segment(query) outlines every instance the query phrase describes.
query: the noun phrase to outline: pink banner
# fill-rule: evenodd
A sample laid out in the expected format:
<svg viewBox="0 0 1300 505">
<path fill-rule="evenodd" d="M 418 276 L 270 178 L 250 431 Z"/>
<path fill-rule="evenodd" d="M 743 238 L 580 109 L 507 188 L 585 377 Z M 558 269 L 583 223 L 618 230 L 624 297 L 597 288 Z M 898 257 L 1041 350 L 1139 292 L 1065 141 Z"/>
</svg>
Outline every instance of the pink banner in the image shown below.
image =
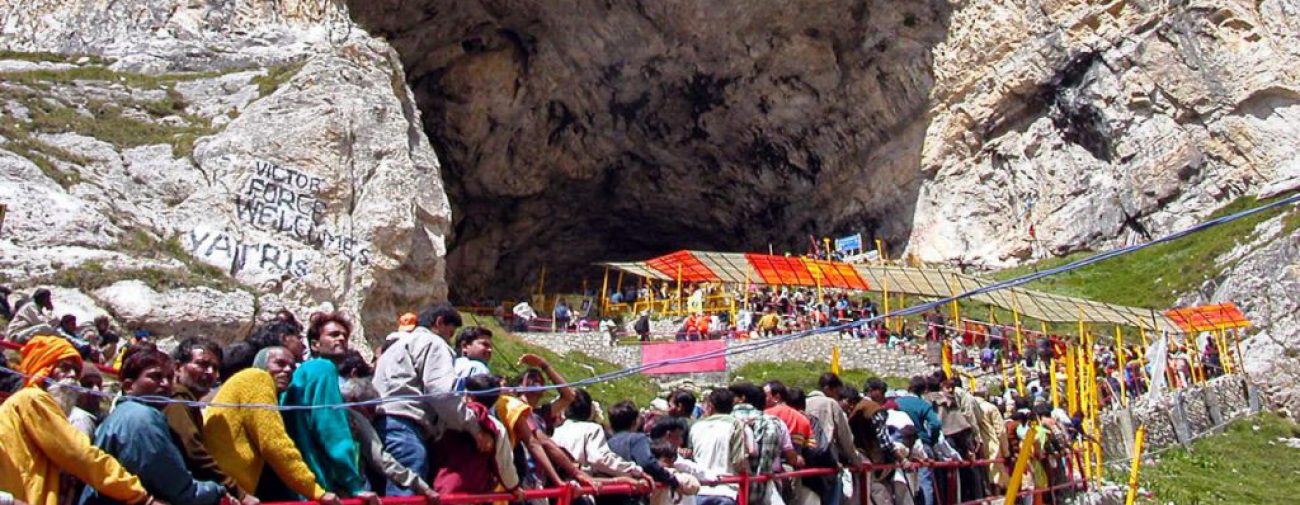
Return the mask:
<svg viewBox="0 0 1300 505">
<path fill-rule="evenodd" d="M 643 365 L 679 358 L 683 358 L 725 349 L 727 343 L 723 340 L 704 340 L 704 341 L 646 344 L 641 346 L 642 361 Z M 660 366 L 644 370 L 645 374 L 664 374 L 706 372 L 717 372 L 726 370 L 726 357 L 720 354 L 714 357 L 694 361 Z"/>
</svg>

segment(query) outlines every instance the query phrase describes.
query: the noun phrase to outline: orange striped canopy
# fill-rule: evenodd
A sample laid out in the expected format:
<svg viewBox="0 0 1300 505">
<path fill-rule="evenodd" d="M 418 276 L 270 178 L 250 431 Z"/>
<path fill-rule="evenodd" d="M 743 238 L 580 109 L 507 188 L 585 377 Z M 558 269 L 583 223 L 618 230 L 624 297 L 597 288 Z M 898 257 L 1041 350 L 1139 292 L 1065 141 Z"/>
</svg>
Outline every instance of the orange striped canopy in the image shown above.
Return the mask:
<svg viewBox="0 0 1300 505">
<path fill-rule="evenodd" d="M 662 280 L 675 280 L 679 278 L 685 282 L 718 282 L 738 284 L 808 286 L 865 290 L 869 289 L 868 283 L 851 264 L 840 262 L 754 253 L 727 253 L 684 250 L 640 262 L 610 263 L 606 265 L 640 275 L 647 274 L 651 278 Z"/>
<path fill-rule="evenodd" d="M 1172 309 L 1164 313 L 1186 332 L 1211 331 L 1216 330 L 1248 327 L 1253 326 L 1251 322 L 1233 302 L 1226 302 L 1218 304 Z"/>
</svg>

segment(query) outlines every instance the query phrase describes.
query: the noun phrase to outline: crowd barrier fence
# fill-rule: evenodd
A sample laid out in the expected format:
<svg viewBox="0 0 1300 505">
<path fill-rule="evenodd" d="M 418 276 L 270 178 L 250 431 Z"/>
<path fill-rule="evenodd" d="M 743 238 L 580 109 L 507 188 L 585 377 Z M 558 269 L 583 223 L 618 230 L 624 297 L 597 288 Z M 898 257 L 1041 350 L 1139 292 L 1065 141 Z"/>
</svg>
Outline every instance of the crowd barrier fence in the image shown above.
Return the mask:
<svg viewBox="0 0 1300 505">
<path fill-rule="evenodd" d="M 912 470 L 923 468 L 938 469 L 978 468 L 994 464 L 1006 465 L 1008 460 L 1004 458 L 984 460 L 962 461 L 936 461 L 925 463 L 869 464 L 848 468 L 854 476 L 853 504 L 870 505 L 870 472 L 899 469 Z M 524 500 L 537 499 L 555 499 L 555 505 L 572 505 L 574 499 L 583 496 L 616 495 L 648 495 L 655 490 L 645 486 L 620 483 L 612 483 L 595 487 L 574 485 L 525 490 L 522 494 Z M 748 484 L 808 477 L 837 475 L 846 467 L 804 469 L 776 473 L 746 474 L 724 477 L 715 481 L 701 482 L 705 485 L 738 484 L 736 505 L 750 505 Z M 1020 491 L 1016 496 L 1020 498 L 1066 490 L 1088 490 L 1087 480 L 1075 474 L 1077 454 L 1072 452 L 1065 459 L 1069 481 L 1045 488 Z M 513 494 L 499 492 L 480 494 L 445 494 L 440 496 L 440 505 L 465 505 L 517 501 Z M 427 500 L 422 496 L 380 498 L 383 505 L 423 505 Z M 1004 495 L 995 495 L 960 503 L 956 505 L 977 505 L 1005 499 Z M 313 505 L 314 501 L 294 501 L 290 502 L 267 502 L 262 505 Z M 341 500 L 344 505 L 363 505 L 360 499 L 351 498 Z M 955 483 L 959 473 L 950 471 L 947 478 Z M 222 505 L 237 505 L 232 502 Z"/>
</svg>

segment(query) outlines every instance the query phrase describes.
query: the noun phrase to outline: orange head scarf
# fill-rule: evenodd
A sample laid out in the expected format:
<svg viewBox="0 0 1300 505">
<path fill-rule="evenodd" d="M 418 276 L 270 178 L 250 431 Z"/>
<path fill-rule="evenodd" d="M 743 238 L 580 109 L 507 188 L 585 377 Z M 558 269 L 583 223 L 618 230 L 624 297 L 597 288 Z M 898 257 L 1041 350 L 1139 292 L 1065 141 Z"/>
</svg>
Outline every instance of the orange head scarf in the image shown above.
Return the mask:
<svg viewBox="0 0 1300 505">
<path fill-rule="evenodd" d="M 40 380 L 48 377 L 57 363 L 65 358 L 72 358 L 76 360 L 79 366 L 83 363 L 80 355 L 70 342 L 61 337 L 51 336 L 38 336 L 31 339 L 22 349 L 22 357 L 19 368 L 22 373 L 28 376 L 24 386 L 32 386 L 38 384 Z"/>
</svg>

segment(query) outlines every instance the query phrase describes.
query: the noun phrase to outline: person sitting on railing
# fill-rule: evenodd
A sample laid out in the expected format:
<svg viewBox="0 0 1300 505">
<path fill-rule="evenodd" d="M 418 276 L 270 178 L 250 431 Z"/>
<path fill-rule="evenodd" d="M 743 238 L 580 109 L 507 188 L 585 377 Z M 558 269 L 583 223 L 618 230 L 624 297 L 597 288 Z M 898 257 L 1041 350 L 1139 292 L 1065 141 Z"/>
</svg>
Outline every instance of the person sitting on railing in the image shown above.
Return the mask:
<svg viewBox="0 0 1300 505">
<path fill-rule="evenodd" d="M 508 394 L 502 394 L 494 406 L 496 417 L 500 420 L 507 431 L 514 455 L 516 468 L 521 470 L 522 486 L 526 488 L 540 488 L 548 484 L 558 486 L 571 482 L 564 476 L 572 476 L 573 480 L 583 485 L 597 487 L 598 483 L 585 472 L 557 445 L 548 436 L 535 416 L 533 407 L 525 400 Z M 519 365 L 549 367 L 549 363 L 538 355 L 526 354 L 519 359 Z M 517 386 L 521 380 L 515 380 Z"/>
<path fill-rule="evenodd" d="M 220 483 L 196 479 L 186 468 L 181 452 L 174 443 L 164 415 L 159 409 L 158 399 L 170 398 L 175 366 L 171 357 L 149 345 L 128 350 L 121 373 L 122 386 L 124 394 L 113 411 L 97 429 L 94 444 L 117 459 L 126 468 L 137 475 L 146 490 L 164 500 L 179 504 L 209 505 L 218 503 L 228 493 Z M 117 500 L 88 487 L 78 502 L 83 505 L 116 504 Z"/>
<path fill-rule="evenodd" d="M 123 503 L 138 504 L 161 503 L 149 494 L 138 479 L 110 455 L 90 444 L 90 440 L 71 426 L 66 418 L 81 393 L 75 389 L 83 361 L 75 348 L 63 338 L 54 336 L 38 336 L 29 340 L 23 348 L 18 370 L 26 376 L 25 386 L 0 404 L 0 443 L 4 456 L 0 458 L 0 491 L 30 505 L 57 505 L 59 498 L 60 475 L 65 472 L 74 476 L 105 495 Z"/>
<path fill-rule="evenodd" d="M 607 441 L 603 427 L 596 423 L 590 421 L 593 411 L 593 403 L 589 394 L 583 389 L 579 389 L 575 392 L 576 398 L 566 411 L 566 420 L 556 428 L 552 439 L 570 454 L 583 470 L 593 475 L 613 477 L 627 477 L 624 481 L 636 485 L 653 486 L 653 482 L 636 463 L 627 460 L 612 451 Z"/>
</svg>

